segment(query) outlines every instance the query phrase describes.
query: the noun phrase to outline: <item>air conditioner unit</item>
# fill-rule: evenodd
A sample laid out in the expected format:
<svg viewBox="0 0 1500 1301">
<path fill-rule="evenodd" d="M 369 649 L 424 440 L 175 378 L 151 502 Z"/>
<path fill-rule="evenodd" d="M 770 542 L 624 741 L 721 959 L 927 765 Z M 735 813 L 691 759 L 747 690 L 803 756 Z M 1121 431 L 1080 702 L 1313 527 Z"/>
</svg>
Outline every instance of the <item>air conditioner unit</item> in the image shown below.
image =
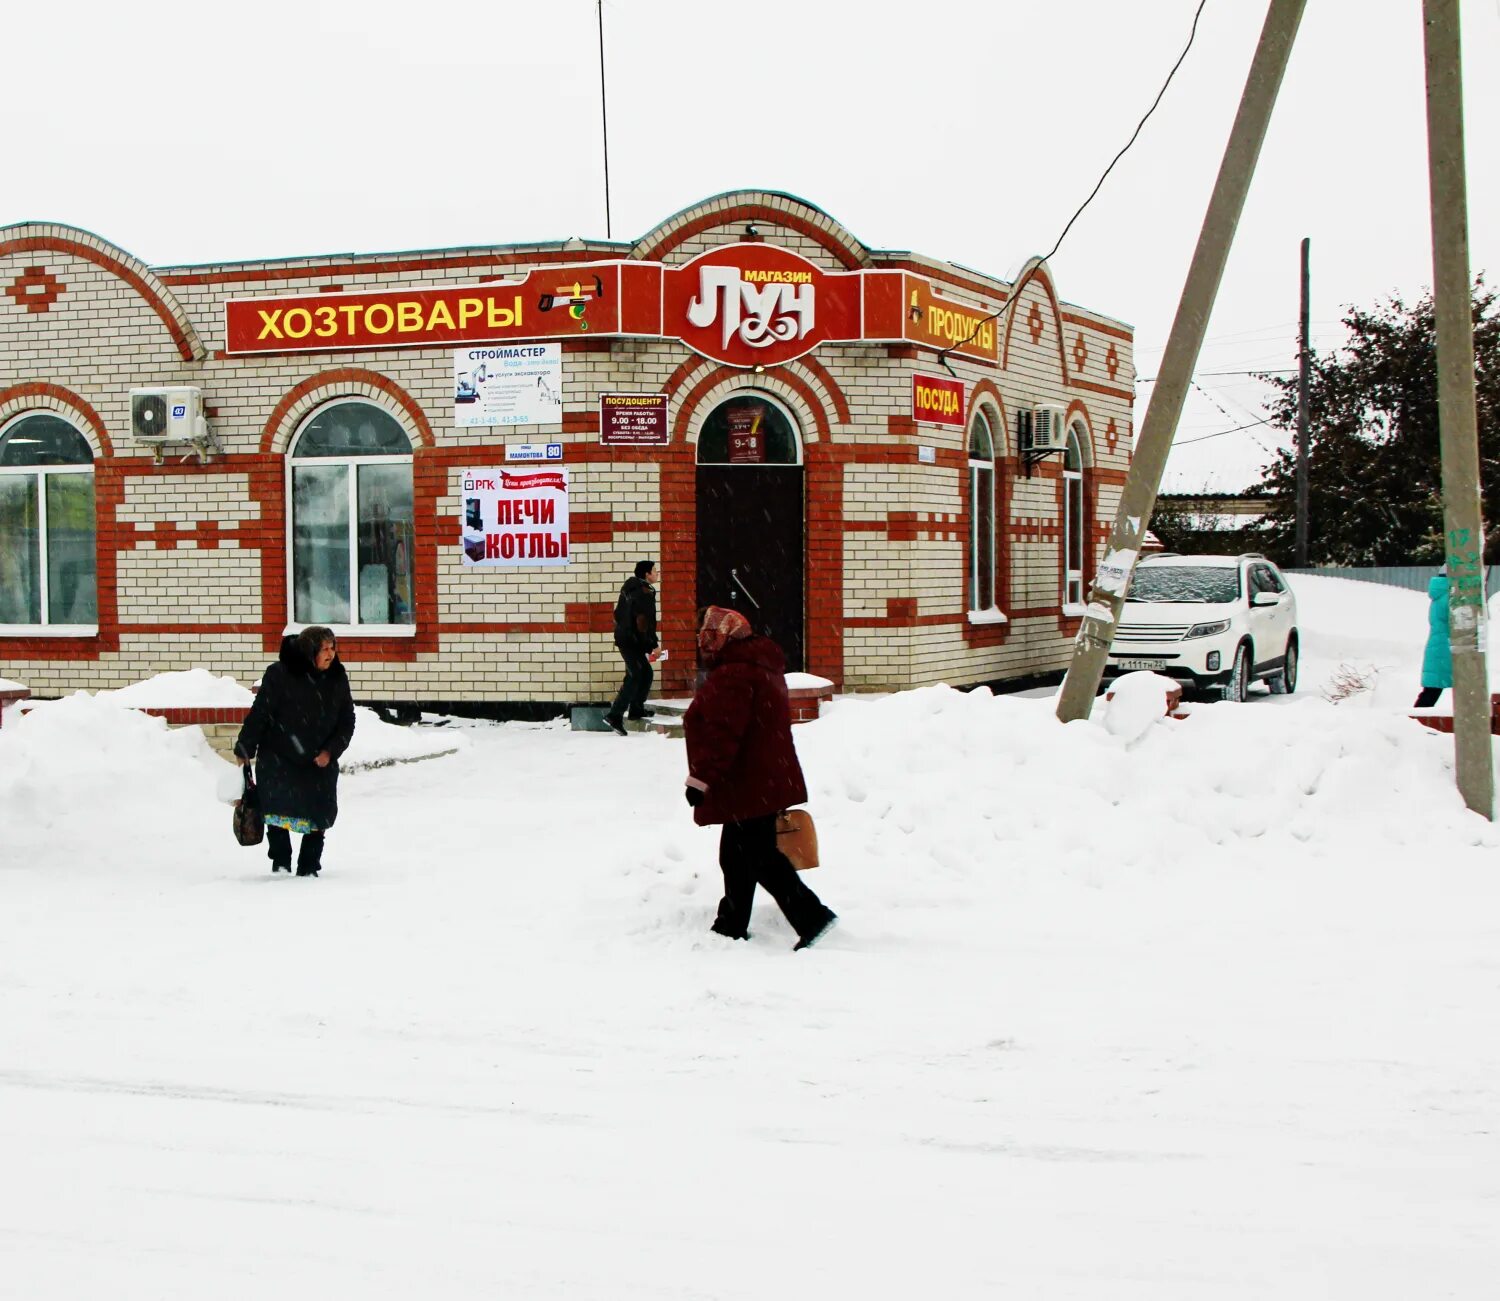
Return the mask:
<svg viewBox="0 0 1500 1301">
<path fill-rule="evenodd" d="M 175 442 L 200 444 L 208 440 L 208 431 L 203 409 L 201 390 L 195 386 L 132 389 L 130 395 L 132 440 L 139 444 L 158 445 Z"/>
<path fill-rule="evenodd" d="M 1059 405 L 1036 405 L 1030 412 L 1029 430 L 1022 441 L 1022 450 L 1038 454 L 1065 451 L 1067 446 L 1066 408 Z"/>
</svg>

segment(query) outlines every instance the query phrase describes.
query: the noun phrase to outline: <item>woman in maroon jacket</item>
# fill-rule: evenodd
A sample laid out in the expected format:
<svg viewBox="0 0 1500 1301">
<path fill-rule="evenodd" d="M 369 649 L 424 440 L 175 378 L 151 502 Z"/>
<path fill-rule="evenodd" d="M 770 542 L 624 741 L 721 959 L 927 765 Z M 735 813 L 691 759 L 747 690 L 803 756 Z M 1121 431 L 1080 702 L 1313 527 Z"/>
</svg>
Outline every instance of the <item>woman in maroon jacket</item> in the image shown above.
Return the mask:
<svg viewBox="0 0 1500 1301">
<path fill-rule="evenodd" d="M 807 790 L 792 738 L 784 658 L 777 644 L 753 633 L 744 617 L 731 609 L 708 607 L 697 639 L 701 660 L 710 670 L 684 718 L 689 769 L 685 793 L 698 825 L 722 824 L 719 858 L 726 889 L 711 930 L 731 938 L 746 939 L 757 882 L 773 896 L 799 937 L 795 949 L 810 947 L 830 929 L 836 917 L 801 880 L 796 870 L 776 846 L 776 814 L 807 799 Z"/>
</svg>

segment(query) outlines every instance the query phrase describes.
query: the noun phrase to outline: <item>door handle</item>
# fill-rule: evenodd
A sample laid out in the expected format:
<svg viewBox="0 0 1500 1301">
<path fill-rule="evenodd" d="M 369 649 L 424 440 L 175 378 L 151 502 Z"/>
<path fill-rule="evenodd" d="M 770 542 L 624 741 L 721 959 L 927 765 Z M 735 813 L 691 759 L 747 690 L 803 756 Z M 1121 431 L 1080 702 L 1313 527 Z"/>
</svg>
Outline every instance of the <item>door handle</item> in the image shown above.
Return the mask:
<svg viewBox="0 0 1500 1301">
<path fill-rule="evenodd" d="M 738 575 L 737 569 L 732 567 L 730 572 L 734 582 L 740 589 L 751 603 L 757 610 L 761 609 L 759 602 L 749 592 Z"/>
</svg>

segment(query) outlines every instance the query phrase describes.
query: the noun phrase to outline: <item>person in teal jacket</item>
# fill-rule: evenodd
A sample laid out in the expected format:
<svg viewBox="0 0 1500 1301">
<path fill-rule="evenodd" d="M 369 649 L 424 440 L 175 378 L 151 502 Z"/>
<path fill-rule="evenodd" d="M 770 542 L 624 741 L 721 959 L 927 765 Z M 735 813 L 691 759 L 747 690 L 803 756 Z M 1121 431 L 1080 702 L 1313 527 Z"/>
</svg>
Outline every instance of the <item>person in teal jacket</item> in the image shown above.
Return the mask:
<svg viewBox="0 0 1500 1301">
<path fill-rule="evenodd" d="M 1424 652 L 1421 677 L 1421 690 L 1413 707 L 1426 708 L 1436 704 L 1443 689 L 1452 687 L 1452 660 L 1449 636 L 1449 580 L 1444 571 L 1440 571 L 1429 582 L 1429 631 Z"/>
</svg>

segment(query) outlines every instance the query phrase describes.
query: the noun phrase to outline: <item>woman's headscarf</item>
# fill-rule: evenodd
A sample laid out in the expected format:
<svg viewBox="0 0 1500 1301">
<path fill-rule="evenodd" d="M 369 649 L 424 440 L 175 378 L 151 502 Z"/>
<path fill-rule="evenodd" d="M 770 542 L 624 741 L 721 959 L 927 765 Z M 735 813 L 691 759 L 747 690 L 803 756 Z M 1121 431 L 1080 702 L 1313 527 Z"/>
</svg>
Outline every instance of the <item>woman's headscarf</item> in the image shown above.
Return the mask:
<svg viewBox="0 0 1500 1301">
<path fill-rule="evenodd" d="M 728 642 L 749 638 L 753 632 L 746 618 L 735 610 L 711 605 L 705 612 L 703 622 L 697 637 L 698 648 L 703 659 L 712 663 Z"/>
</svg>

